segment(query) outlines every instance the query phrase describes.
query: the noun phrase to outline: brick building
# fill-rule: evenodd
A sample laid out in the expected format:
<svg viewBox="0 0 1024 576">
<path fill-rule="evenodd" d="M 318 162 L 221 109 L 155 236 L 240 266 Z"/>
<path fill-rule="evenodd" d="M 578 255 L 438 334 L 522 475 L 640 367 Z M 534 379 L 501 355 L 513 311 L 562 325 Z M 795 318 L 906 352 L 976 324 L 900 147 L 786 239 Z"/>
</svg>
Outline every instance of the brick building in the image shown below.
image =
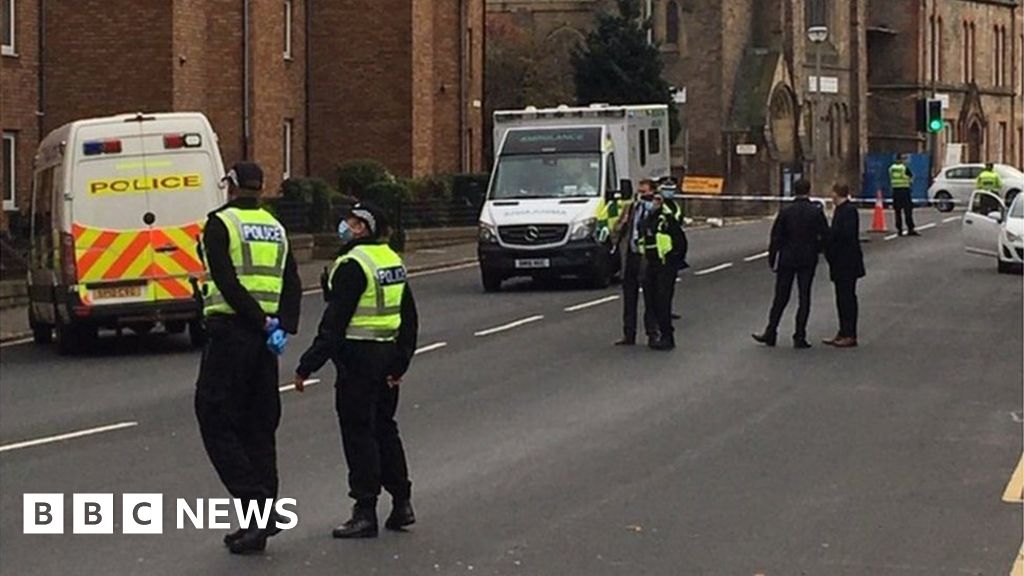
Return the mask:
<svg viewBox="0 0 1024 576">
<path fill-rule="evenodd" d="M 4 46 L 0 66 L 0 125 L 4 131 L 5 160 L 2 173 L 5 195 L 0 228 L 28 209 L 32 157 L 41 135 L 67 122 L 81 118 L 136 111 L 202 111 L 212 120 L 226 164 L 248 157 L 264 166 L 270 189 L 284 177 L 313 175 L 332 179 L 338 163 L 355 158 L 376 158 L 401 176 L 481 170 L 481 117 L 483 49 L 483 0 L 277 0 L 169 0 L 165 1 L 107 0 L 1 0 L 4 13 Z"/>
<path fill-rule="evenodd" d="M 1024 166 L 1024 67 L 1021 63 L 1024 40 L 1024 8 L 1019 0 L 870 0 L 868 37 L 870 78 L 870 149 L 879 152 L 922 152 L 934 147 L 937 160 L 941 162 L 949 143 L 964 143 L 964 161 L 992 161 Z M 947 125 L 933 144 L 917 130 L 915 105 L 916 99 L 933 95 L 949 101 L 943 113 Z"/>
<path fill-rule="evenodd" d="M 689 174 L 724 176 L 729 191 L 780 194 L 797 174 L 812 177 L 819 191 L 839 179 L 858 186 L 861 161 L 866 149 L 866 83 L 864 27 L 867 0 L 642 0 L 645 12 L 652 20 L 651 40 L 660 46 L 667 80 L 686 95 L 686 103 L 679 106 L 685 129 L 673 144 L 673 162 L 678 171 L 685 167 Z M 489 23 L 513 21 L 530 28 L 546 52 L 563 56 L 592 27 L 595 10 L 614 10 L 614 0 L 488 0 Z M 821 46 L 822 92 L 816 101 L 811 86 L 817 55 L 805 32 L 810 25 L 826 25 L 831 33 Z M 738 155 L 736 146 L 749 143 L 757 146 L 754 155 Z"/>
</svg>

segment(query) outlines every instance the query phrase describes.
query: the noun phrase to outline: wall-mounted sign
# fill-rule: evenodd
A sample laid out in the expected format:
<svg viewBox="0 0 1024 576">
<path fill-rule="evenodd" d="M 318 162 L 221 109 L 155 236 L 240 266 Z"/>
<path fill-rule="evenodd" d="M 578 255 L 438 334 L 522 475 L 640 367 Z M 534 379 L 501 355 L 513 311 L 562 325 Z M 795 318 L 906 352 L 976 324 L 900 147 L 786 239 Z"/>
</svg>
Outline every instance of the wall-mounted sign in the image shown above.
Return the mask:
<svg viewBox="0 0 1024 576">
<path fill-rule="evenodd" d="M 839 82 L 837 77 L 830 77 L 826 76 L 821 78 L 821 93 L 826 93 L 837 94 L 839 91 Z M 814 92 L 818 92 L 817 85 L 817 76 L 810 76 L 809 81 L 809 91 Z"/>
<path fill-rule="evenodd" d="M 751 156 L 757 154 L 757 144 L 738 144 L 736 147 L 736 154 L 743 156 Z"/>
</svg>

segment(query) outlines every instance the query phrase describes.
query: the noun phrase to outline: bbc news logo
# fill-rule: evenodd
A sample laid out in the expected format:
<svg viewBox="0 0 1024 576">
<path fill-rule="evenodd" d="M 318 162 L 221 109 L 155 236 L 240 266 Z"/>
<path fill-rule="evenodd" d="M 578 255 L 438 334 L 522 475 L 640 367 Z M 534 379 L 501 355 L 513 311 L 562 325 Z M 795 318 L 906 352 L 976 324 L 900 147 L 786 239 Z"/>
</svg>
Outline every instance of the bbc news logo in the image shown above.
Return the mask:
<svg viewBox="0 0 1024 576">
<path fill-rule="evenodd" d="M 243 528 L 255 527 L 266 528 L 276 512 L 278 529 L 287 530 L 297 527 L 296 500 L 291 498 L 244 502 L 238 499 L 218 498 L 188 500 L 179 497 L 175 502 L 175 526 L 178 531 L 190 526 L 195 529 L 230 529 L 232 513 L 238 525 Z M 114 494 L 94 493 L 72 494 L 71 520 L 72 534 L 114 534 L 116 513 Z M 121 496 L 120 534 L 162 534 L 164 530 L 163 495 L 158 493 L 126 493 Z M 65 495 L 61 493 L 25 493 L 23 497 L 23 534 L 65 534 Z"/>
</svg>

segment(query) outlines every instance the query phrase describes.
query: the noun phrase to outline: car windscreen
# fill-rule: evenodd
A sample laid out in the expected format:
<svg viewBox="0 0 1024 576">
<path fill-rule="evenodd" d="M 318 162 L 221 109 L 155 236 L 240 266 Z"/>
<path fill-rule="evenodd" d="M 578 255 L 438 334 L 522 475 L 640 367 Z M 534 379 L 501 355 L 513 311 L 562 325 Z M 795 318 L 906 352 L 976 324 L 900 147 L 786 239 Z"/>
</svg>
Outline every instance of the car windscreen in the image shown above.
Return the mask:
<svg viewBox="0 0 1024 576">
<path fill-rule="evenodd" d="M 581 153 L 579 154 L 551 154 L 504 156 L 500 158 L 495 171 L 494 184 L 489 198 L 493 199 L 564 198 L 588 198 L 600 196 L 601 160 L 599 153 Z"/>
<path fill-rule="evenodd" d="M 1024 200 L 1021 199 L 1024 198 L 1024 195 L 1018 195 L 1014 200 L 1009 210 L 1008 217 L 1011 218 L 1024 218 Z"/>
</svg>

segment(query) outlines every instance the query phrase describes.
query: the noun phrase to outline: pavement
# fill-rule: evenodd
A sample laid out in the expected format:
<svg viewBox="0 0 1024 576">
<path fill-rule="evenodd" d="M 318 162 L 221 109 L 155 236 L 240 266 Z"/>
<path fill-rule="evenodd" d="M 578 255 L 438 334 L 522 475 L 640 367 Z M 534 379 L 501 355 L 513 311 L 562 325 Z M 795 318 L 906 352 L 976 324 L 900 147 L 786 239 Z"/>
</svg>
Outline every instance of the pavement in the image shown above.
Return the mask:
<svg viewBox="0 0 1024 576">
<path fill-rule="evenodd" d="M 873 235 L 865 246 L 868 276 L 861 284 L 861 348 L 837 351 L 816 343 L 837 330 L 832 292 L 824 266 L 818 270 L 809 332 L 816 346 L 808 351 L 757 347 L 748 335 L 764 327 L 773 281 L 763 256 L 769 222 L 691 232 L 691 270 L 683 275 L 677 298 L 679 349 L 671 353 L 610 346 L 620 332 L 618 289 L 588 290 L 573 282 L 545 285 L 517 281 L 498 294 L 484 294 L 472 264 L 412 275 L 422 320 L 419 354 L 403 384 L 399 419 L 409 457 L 418 522 L 408 533 L 385 532 L 376 540 L 343 542 L 331 539 L 330 528 L 347 517 L 349 506 L 328 367 L 316 375 L 325 381 L 300 394 L 285 390 L 278 446 L 283 495 L 298 500 L 299 525 L 272 539 L 265 555 L 239 558 L 225 553 L 218 530 L 175 529 L 173 499 L 226 496 L 199 442 L 192 401 L 199 356 L 182 337 L 123 337 L 92 357 L 62 358 L 49 348 L 25 344 L 0 347 L 0 575 L 340 574 L 711 575 L 913 575 L 1008 574 L 1021 546 L 1022 508 L 1000 500 L 1022 455 L 1022 322 L 1024 290 L 1020 276 L 998 275 L 994 260 L 964 255 L 953 216 L 921 210 L 919 239 Z M 114 535 L 22 535 L 23 493 L 74 493 L 164 493 L 163 535 Z M 302 330 L 280 363 L 284 382 L 313 334 L 323 305 L 313 293 L 304 302 Z M 784 329 L 792 323 L 795 301 L 787 312 Z M 58 434 L 88 432 L 60 442 Z"/>
</svg>

